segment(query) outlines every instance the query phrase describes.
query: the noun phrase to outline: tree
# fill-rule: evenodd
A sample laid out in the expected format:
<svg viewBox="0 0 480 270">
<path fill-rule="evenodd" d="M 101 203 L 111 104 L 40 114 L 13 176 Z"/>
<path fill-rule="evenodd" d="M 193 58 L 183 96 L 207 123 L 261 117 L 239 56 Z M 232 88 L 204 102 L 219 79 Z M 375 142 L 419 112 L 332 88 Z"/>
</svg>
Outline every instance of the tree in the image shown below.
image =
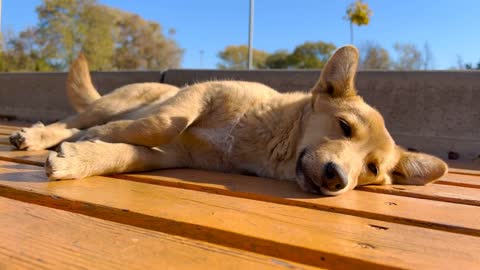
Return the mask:
<svg viewBox="0 0 480 270">
<path fill-rule="evenodd" d="M 361 47 L 360 52 L 361 54 L 360 69 L 380 69 L 384 70 L 386 69 L 390 69 L 392 63 L 391 62 L 390 57 L 388 51 L 376 44 L 372 42 L 367 42 Z"/>
<path fill-rule="evenodd" d="M 470 70 L 480 70 L 480 60 L 476 65 L 476 67 L 473 67 L 475 66 L 471 63 L 469 63 L 465 64 L 465 69 Z"/>
<path fill-rule="evenodd" d="M 88 59 L 92 70 L 119 69 L 161 69 L 178 67 L 183 53 L 174 40 L 163 35 L 161 26 L 157 23 L 147 21 L 136 15 L 98 4 L 95 0 L 44 0 L 37 8 L 39 22 L 35 32 L 36 46 L 42 57 L 48 60 L 49 64 L 61 70 L 66 68 L 69 63 L 82 51 Z"/>
<path fill-rule="evenodd" d="M 346 11 L 346 15 L 344 19 L 350 22 L 350 43 L 353 44 L 353 24 L 356 24 L 358 26 L 367 25 L 369 24 L 372 13 L 367 3 L 363 3 L 362 0 L 357 0 L 348 6 Z"/>
<path fill-rule="evenodd" d="M 429 45 L 428 42 L 425 42 L 424 44 L 423 61 L 423 68 L 424 70 L 433 69 L 433 55 L 432 53 Z"/>
<path fill-rule="evenodd" d="M 245 45 L 229 45 L 222 51 L 218 53 L 218 57 L 223 61 L 217 65 L 217 67 L 221 69 L 247 69 L 248 51 L 248 47 Z M 269 54 L 266 52 L 261 50 L 253 49 L 253 63 L 255 68 L 264 68 L 266 67 L 265 63 Z"/>
<path fill-rule="evenodd" d="M 279 50 L 269 55 L 266 60 L 265 64 L 267 68 L 276 69 L 284 69 L 289 68 L 291 64 L 290 63 L 289 52 L 286 50 Z"/>
<path fill-rule="evenodd" d="M 290 66 L 297 68 L 317 68 L 319 69 L 323 67 L 332 54 L 336 47 L 333 43 L 329 43 L 321 41 L 317 42 L 306 42 L 296 47 L 293 52 L 289 57 L 289 62 Z"/>
<path fill-rule="evenodd" d="M 394 44 L 394 48 L 398 55 L 398 60 L 394 67 L 399 70 L 419 70 L 422 66 L 422 54 L 414 44 L 408 43 L 403 44 L 399 43 Z"/>
<path fill-rule="evenodd" d="M 41 48 L 42 54 L 49 58 L 52 62 L 56 62 L 65 67 L 72 61 L 81 50 L 86 34 L 89 25 L 95 25 L 103 29 L 101 22 L 90 22 L 89 20 L 97 18 L 96 16 L 87 16 L 87 10 L 92 10 L 94 5 L 96 4 L 94 0 L 44 0 L 36 9 L 39 20 L 37 32 L 38 34 L 38 42 Z M 89 56 L 89 59 L 94 69 L 96 69 L 95 61 L 95 57 Z M 103 32 L 102 39 L 112 39 L 109 34 Z"/>
<path fill-rule="evenodd" d="M 158 23 L 146 21 L 137 15 L 116 10 L 115 16 L 117 36 L 115 38 L 116 47 L 113 58 L 115 67 L 119 69 L 163 69 L 179 67 L 183 51 L 179 48 L 174 40 L 166 37 L 162 34 L 161 26 Z M 173 36 L 175 30 L 169 29 L 170 36 Z"/>
<path fill-rule="evenodd" d="M 49 71 L 54 70 L 55 67 L 50 65 L 40 53 L 36 44 L 36 34 L 34 28 L 28 28 L 28 29 L 16 35 L 11 32 L 7 33 L 5 41 L 5 45 L 0 55 L 0 71 L 6 72 L 11 71 Z"/>
</svg>

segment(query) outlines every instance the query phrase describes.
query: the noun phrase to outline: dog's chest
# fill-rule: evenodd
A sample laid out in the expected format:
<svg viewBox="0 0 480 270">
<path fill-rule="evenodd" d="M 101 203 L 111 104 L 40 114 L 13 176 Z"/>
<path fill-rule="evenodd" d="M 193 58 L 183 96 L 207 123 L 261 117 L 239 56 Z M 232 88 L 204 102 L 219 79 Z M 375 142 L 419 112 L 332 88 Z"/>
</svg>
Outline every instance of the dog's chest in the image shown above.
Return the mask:
<svg viewBox="0 0 480 270">
<path fill-rule="evenodd" d="M 200 145 L 191 145 L 191 147 L 196 147 L 201 145 L 210 147 L 217 152 L 221 152 L 225 154 L 229 154 L 232 150 L 233 146 L 235 142 L 234 131 L 236 123 L 228 123 L 230 124 L 220 127 L 193 127 L 188 130 L 196 139 L 194 143 L 198 143 Z"/>
</svg>

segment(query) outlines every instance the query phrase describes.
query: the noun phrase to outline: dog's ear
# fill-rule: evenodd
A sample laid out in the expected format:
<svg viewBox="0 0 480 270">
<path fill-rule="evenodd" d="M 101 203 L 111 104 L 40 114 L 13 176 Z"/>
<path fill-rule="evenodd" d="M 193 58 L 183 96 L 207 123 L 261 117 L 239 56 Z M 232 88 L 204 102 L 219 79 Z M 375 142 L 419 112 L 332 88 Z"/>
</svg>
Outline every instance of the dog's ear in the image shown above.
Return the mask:
<svg viewBox="0 0 480 270">
<path fill-rule="evenodd" d="M 397 149 L 400 151 L 400 158 L 392 173 L 393 184 L 414 185 L 423 185 L 444 176 L 448 169 L 448 165 L 440 159 L 431 155 L 420 153 L 408 152 L 401 149 Z"/>
<path fill-rule="evenodd" d="M 312 90 L 313 95 L 324 94 L 334 98 L 342 98 L 356 95 L 354 83 L 355 74 L 357 69 L 359 54 L 358 50 L 353 46 L 350 45 L 339 48 L 328 61 L 324 68 L 322 69 L 320 78 Z"/>
</svg>

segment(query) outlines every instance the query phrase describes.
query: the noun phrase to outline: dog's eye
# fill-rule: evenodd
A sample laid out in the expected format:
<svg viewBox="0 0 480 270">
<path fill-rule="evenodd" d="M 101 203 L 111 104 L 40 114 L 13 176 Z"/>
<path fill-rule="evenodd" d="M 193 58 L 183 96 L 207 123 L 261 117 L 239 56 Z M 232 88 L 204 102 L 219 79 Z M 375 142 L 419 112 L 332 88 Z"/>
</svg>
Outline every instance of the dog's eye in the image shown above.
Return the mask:
<svg viewBox="0 0 480 270">
<path fill-rule="evenodd" d="M 378 175 L 378 171 L 377 167 L 374 163 L 370 163 L 366 166 L 368 166 L 368 168 L 375 176 Z"/>
<path fill-rule="evenodd" d="M 349 124 L 344 120 L 343 119 L 339 119 L 339 123 L 345 137 L 350 138 L 351 138 L 352 134 L 351 128 Z"/>
</svg>

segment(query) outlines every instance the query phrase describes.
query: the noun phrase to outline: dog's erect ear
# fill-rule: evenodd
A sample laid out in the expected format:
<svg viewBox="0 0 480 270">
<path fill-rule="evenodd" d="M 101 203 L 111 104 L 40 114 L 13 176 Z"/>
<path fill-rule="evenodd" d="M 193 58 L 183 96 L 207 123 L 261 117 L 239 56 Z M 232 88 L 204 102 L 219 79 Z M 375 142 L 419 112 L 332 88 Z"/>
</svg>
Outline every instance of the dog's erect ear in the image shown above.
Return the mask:
<svg viewBox="0 0 480 270">
<path fill-rule="evenodd" d="M 350 45 L 339 48 L 328 61 L 324 68 L 322 69 L 320 79 L 312 89 L 312 93 L 315 95 L 324 93 L 334 98 L 342 98 L 356 95 L 356 92 L 354 84 L 354 80 L 359 58 L 358 50 L 353 46 Z"/>
<path fill-rule="evenodd" d="M 393 184 L 414 185 L 424 185 L 443 176 L 447 172 L 448 168 L 445 162 L 438 158 L 427 154 L 410 152 L 399 149 L 400 153 L 400 158 L 392 173 Z"/>
</svg>

